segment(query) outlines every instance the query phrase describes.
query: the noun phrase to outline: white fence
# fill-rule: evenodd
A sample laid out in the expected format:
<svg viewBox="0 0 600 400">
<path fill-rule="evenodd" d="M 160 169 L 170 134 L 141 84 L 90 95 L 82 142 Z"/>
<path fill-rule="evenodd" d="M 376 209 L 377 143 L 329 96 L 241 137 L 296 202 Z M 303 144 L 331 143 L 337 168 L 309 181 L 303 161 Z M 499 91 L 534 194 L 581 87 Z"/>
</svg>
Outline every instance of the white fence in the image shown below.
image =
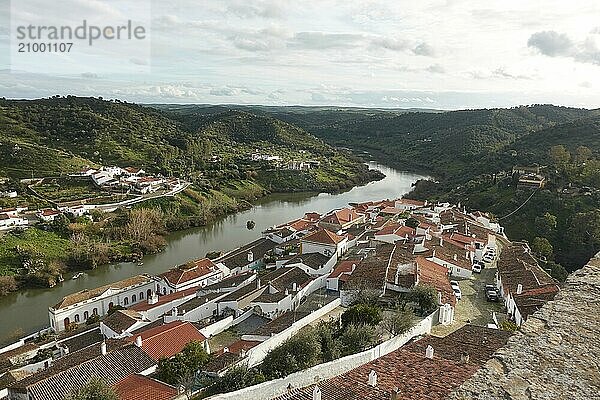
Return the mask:
<svg viewBox="0 0 600 400">
<path fill-rule="evenodd" d="M 210 396 L 209 400 L 269 400 L 275 397 L 286 393 L 289 386 L 296 388 L 308 386 L 316 382 L 338 376 L 396 350 L 408 342 L 413 338 L 422 335 L 429 334 L 433 325 L 437 324 L 438 316 L 436 310 L 404 334 L 395 337 L 373 348 L 363 352 L 351 355 L 292 374 L 284 378 L 270 381 L 229 393 Z"/>
<path fill-rule="evenodd" d="M 220 333 L 232 326 L 236 325 L 243 321 L 252 315 L 253 311 L 254 310 L 250 309 L 234 319 L 233 316 L 229 316 L 212 324 L 202 328 L 199 330 L 201 334 L 208 338 Z"/>
</svg>

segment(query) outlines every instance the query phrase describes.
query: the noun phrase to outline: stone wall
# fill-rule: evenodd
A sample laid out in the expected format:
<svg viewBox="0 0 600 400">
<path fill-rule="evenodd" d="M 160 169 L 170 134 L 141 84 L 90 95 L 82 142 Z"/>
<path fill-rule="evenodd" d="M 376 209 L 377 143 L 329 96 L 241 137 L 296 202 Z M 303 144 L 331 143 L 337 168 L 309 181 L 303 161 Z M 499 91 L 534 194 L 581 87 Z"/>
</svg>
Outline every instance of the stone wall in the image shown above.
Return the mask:
<svg viewBox="0 0 600 400">
<path fill-rule="evenodd" d="M 564 287 L 554 300 L 545 305 L 522 325 L 521 330 L 510 339 L 506 346 L 499 350 L 490 361 L 452 395 L 453 399 L 478 399 L 482 400 L 503 399 L 511 400 L 532 399 L 600 399 L 600 253 L 584 267 L 570 275 Z"/>
</svg>

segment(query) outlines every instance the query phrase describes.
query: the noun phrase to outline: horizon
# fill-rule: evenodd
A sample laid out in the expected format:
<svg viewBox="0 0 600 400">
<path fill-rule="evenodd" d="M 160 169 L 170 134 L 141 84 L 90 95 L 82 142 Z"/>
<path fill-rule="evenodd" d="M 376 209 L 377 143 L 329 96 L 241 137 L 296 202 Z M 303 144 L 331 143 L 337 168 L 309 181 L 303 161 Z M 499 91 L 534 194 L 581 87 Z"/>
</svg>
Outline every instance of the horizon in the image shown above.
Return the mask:
<svg viewBox="0 0 600 400">
<path fill-rule="evenodd" d="M 0 88 L 4 97 L 28 99 L 55 95 L 59 87 L 62 95 L 114 98 L 136 103 L 221 104 L 280 106 L 323 106 L 396 109 L 417 108 L 448 110 L 512 107 L 525 104 L 559 104 L 570 107 L 595 109 L 600 107 L 600 21 L 600 3 L 590 0 L 577 0 L 568 4 L 555 0 L 546 2 L 541 10 L 537 3 L 513 1 L 474 5 L 466 0 L 438 0 L 423 4 L 352 1 L 308 1 L 301 4 L 291 1 L 255 0 L 201 1 L 179 0 L 166 4 L 156 0 L 145 2 L 102 0 L 79 1 L 65 0 L 49 10 L 42 0 L 2 2 L 0 11 L 3 26 L 32 23 L 76 26 L 89 18 L 91 23 L 110 24 L 133 19 L 147 29 L 149 38 L 141 45 L 128 43 L 129 47 L 109 46 L 99 40 L 94 45 L 75 47 L 80 53 L 44 58 L 40 54 L 24 60 L 10 51 L 12 57 L 0 61 Z M 4 28 L 0 31 L 0 51 L 13 50 L 12 30 Z M 30 10 L 45 9 L 47 15 L 32 17 Z"/>
</svg>

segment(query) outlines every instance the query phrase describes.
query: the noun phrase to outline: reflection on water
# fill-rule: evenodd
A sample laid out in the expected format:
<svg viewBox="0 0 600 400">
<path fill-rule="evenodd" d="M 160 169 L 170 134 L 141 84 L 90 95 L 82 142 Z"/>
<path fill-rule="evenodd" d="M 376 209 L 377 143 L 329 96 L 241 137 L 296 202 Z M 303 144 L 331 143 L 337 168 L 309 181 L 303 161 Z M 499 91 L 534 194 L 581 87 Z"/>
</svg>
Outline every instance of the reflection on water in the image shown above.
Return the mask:
<svg viewBox="0 0 600 400">
<path fill-rule="evenodd" d="M 87 272 L 77 280 L 67 279 L 53 289 L 32 289 L 7 296 L 0 299 L 0 343 L 5 343 L 22 335 L 42 328 L 48 325 L 47 307 L 55 304 L 66 295 L 83 289 L 97 287 L 141 273 L 153 274 L 162 272 L 171 266 L 183 263 L 191 259 L 205 256 L 207 252 L 233 249 L 258 237 L 261 231 L 269 227 L 301 216 L 308 211 L 324 212 L 341 207 L 349 203 L 398 197 L 410 191 L 412 183 L 424 176 L 402 172 L 373 163 L 371 168 L 378 168 L 387 175 L 385 179 L 352 189 L 343 193 L 331 194 L 302 193 L 282 194 L 273 194 L 259 200 L 253 208 L 237 214 L 228 216 L 208 226 L 174 233 L 169 236 L 167 248 L 159 254 L 144 257 L 144 266 L 139 267 L 134 263 L 122 263 L 103 267 Z M 248 230 L 246 224 L 248 220 L 253 220 L 256 224 L 253 230 Z"/>
</svg>

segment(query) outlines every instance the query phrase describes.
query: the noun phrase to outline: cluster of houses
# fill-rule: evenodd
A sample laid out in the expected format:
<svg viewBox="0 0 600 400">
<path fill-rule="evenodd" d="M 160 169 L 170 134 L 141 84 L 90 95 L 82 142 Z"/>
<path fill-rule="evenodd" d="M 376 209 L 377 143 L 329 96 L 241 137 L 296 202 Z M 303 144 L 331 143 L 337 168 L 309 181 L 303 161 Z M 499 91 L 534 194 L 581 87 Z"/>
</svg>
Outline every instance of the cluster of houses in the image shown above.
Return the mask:
<svg viewBox="0 0 600 400">
<path fill-rule="evenodd" d="M 546 179 L 541 172 L 541 168 L 538 166 L 514 166 L 512 172 L 518 176 L 517 187 L 524 189 L 540 189 L 544 187 L 546 183 Z"/>
<path fill-rule="evenodd" d="M 264 154 L 257 152 L 250 155 L 250 160 L 254 162 L 264 161 L 272 165 L 277 168 L 281 168 L 291 170 L 296 170 L 305 171 L 313 169 L 320 168 L 321 162 L 317 160 L 290 160 L 285 163 L 281 156 L 276 155 Z"/>
<path fill-rule="evenodd" d="M 420 284 L 432 287 L 437 292 L 438 310 L 435 323 L 452 325 L 457 298 L 450 282 L 451 278 L 470 278 L 475 263 L 481 261 L 488 250 L 502 251 L 498 265 L 498 287 L 505 299 L 508 310 L 518 323 L 550 297 L 550 293 L 558 287 L 537 264 L 526 247 L 508 242 L 501 226 L 484 213 L 472 213 L 451 204 L 433 204 L 406 199 L 398 199 L 353 204 L 324 214 L 309 212 L 299 218 L 265 230 L 259 239 L 213 259 L 203 258 L 173 268 L 157 276 L 139 275 L 101 287 L 71 294 L 49 309 L 51 336 L 41 341 L 32 341 L 0 353 L 0 381 L 4 381 L 9 399 L 59 399 L 93 376 L 99 376 L 115 387 L 124 400 L 129 392 L 145 385 L 176 397 L 177 389 L 152 379 L 159 358 L 175 356 L 189 342 L 198 341 L 211 353 L 209 341 L 211 337 L 233 326 L 249 326 L 238 340 L 223 348 L 213 349 L 213 358 L 203 371 L 210 376 L 221 376 L 234 365 L 256 365 L 292 329 L 299 329 L 314 310 L 303 308 L 312 293 L 326 293 L 342 306 L 348 306 L 364 289 L 378 294 L 383 301 L 410 291 Z M 283 399 L 309 398 L 309 393 L 326 393 L 341 381 L 365 380 L 365 394 L 378 388 L 377 374 L 386 374 L 386 365 L 393 363 L 400 373 L 418 361 L 429 374 L 438 369 L 455 373 L 458 380 L 466 380 L 476 369 L 483 357 L 461 371 L 461 361 L 451 343 L 428 343 L 440 351 L 436 357 L 427 355 L 423 346 L 415 344 L 415 350 L 400 350 L 338 380 L 289 392 Z M 472 362 L 477 352 L 494 351 L 504 340 L 502 333 L 472 327 L 479 337 L 499 337 L 497 343 L 487 340 L 485 350 L 472 348 Z M 114 368 L 108 368 L 109 363 L 119 364 Z"/>
<path fill-rule="evenodd" d="M 178 178 L 167 178 L 159 176 L 148 175 L 144 169 L 133 167 L 104 166 L 98 169 L 92 168 L 85 169 L 74 175 L 79 176 L 89 176 L 96 185 L 107 190 L 122 190 L 133 193 L 144 194 L 153 193 L 159 190 L 172 190 L 182 183 Z"/>
<path fill-rule="evenodd" d="M 26 207 L 16 207 L 10 208 L 0 209 L 0 231 L 5 230 L 9 230 L 20 227 L 26 227 L 29 223 L 29 219 L 23 214 L 29 209 Z"/>
</svg>

